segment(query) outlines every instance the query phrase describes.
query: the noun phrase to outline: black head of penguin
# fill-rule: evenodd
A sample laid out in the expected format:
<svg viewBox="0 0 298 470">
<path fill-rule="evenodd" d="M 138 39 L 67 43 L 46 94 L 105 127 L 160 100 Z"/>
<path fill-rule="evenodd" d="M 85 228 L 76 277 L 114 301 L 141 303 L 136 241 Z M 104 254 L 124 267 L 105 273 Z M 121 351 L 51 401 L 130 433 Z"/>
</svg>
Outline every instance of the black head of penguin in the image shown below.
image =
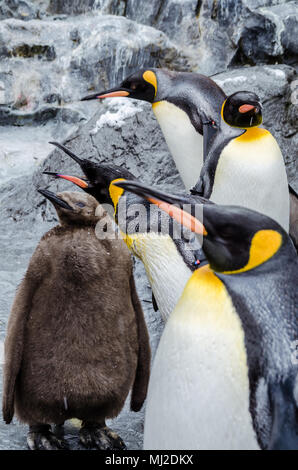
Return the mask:
<svg viewBox="0 0 298 470">
<path fill-rule="evenodd" d="M 196 213 L 189 204 L 185 206 L 185 211 L 182 210 L 186 199 L 168 194 L 134 181 L 115 182 L 115 185 L 144 197 L 164 210 L 171 216 L 191 230 L 203 237 L 203 249 L 211 267 L 215 272 L 230 274 L 244 272 L 259 266 L 269 260 L 279 251 L 283 244 L 289 241 L 286 233 L 277 222 L 262 214 L 243 207 L 234 206 L 208 205 L 203 205 L 203 213 L 200 207 Z M 188 212 L 203 214 L 203 223 Z"/>
<path fill-rule="evenodd" d="M 195 73 L 170 71 L 165 69 L 142 69 L 134 73 L 128 77 L 118 86 L 105 91 L 86 96 L 82 100 L 109 98 L 122 96 L 136 99 L 148 102 L 153 104 L 164 101 L 171 103 L 186 112 L 197 132 L 203 134 L 203 122 L 212 122 L 213 126 L 220 125 L 220 111 L 226 96 L 222 89 L 209 77 Z"/>
<path fill-rule="evenodd" d="M 259 98 L 255 93 L 246 91 L 238 91 L 227 98 L 223 104 L 222 109 L 222 119 L 229 125 L 233 127 L 243 128 L 241 129 L 248 128 L 258 126 L 262 123 L 262 105 L 260 102 Z"/>
<path fill-rule="evenodd" d="M 127 97 L 153 103 L 155 99 L 157 91 L 157 78 L 154 69 L 142 69 L 127 77 L 120 85 L 105 91 L 86 96 L 81 101 L 96 99 L 110 98 L 115 97 Z"/>
<path fill-rule="evenodd" d="M 48 190 L 42 189 L 38 189 L 38 192 L 50 201 L 54 206 L 58 215 L 61 225 L 87 225 L 94 226 L 100 219 L 103 215 L 103 210 L 96 200 L 90 195 L 78 192 L 62 192 L 56 194 Z"/>
<path fill-rule="evenodd" d="M 278 252 L 286 238 L 286 234 L 280 226 L 274 220 L 259 213 L 248 209 L 236 206 L 222 206 L 214 205 L 212 206 L 204 207 L 203 213 L 204 217 L 204 226 L 207 232 L 203 239 L 203 249 L 208 259 L 211 268 L 215 271 L 220 273 L 231 274 L 244 272 L 261 265 L 270 259 Z"/>
<path fill-rule="evenodd" d="M 134 179 L 135 177 L 126 169 L 120 166 L 97 163 L 90 160 L 80 158 L 62 144 L 55 142 L 49 142 L 62 150 L 80 165 L 82 171 L 85 175 L 80 177 L 65 175 L 55 172 L 51 172 L 45 171 L 44 173 L 58 178 L 62 178 L 70 181 L 83 189 L 87 193 L 94 197 L 100 204 L 111 204 L 115 205 L 115 200 L 119 192 L 115 186 L 111 187 L 111 182 L 121 179 Z"/>
</svg>

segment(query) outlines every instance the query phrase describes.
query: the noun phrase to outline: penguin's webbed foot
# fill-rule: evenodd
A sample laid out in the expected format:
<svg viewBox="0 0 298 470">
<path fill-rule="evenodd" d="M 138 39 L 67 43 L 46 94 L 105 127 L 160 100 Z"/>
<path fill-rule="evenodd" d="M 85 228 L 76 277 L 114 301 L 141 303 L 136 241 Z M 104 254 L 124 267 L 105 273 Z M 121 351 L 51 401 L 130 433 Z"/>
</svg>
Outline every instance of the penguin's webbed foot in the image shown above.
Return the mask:
<svg viewBox="0 0 298 470">
<path fill-rule="evenodd" d="M 50 425 L 30 425 L 27 437 L 27 442 L 29 450 L 67 450 L 68 446 L 66 442 L 62 439 L 57 437 L 51 430 Z"/>
<path fill-rule="evenodd" d="M 125 450 L 126 448 L 124 441 L 117 434 L 117 433 L 108 428 L 105 424 L 101 425 L 97 423 L 85 422 L 82 426 L 80 430 L 80 441 L 85 447 L 90 448 L 96 448 L 100 450 Z"/>
</svg>

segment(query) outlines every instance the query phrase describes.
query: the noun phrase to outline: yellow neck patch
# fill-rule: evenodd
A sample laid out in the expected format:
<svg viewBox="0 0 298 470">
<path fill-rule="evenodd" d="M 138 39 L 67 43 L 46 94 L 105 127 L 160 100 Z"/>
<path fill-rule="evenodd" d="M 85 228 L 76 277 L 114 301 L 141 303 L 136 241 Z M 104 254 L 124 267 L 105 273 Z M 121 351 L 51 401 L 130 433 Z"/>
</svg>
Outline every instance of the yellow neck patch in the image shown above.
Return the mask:
<svg viewBox="0 0 298 470">
<path fill-rule="evenodd" d="M 155 73 L 149 70 L 148 70 L 143 73 L 143 79 L 149 83 L 154 86 L 155 91 L 155 95 L 153 96 L 156 96 L 157 90 L 157 81 Z"/>
<path fill-rule="evenodd" d="M 245 272 L 250 270 L 262 264 L 271 258 L 279 249 L 282 243 L 282 236 L 279 232 L 272 230 L 260 230 L 253 237 L 251 242 L 249 258 L 248 263 L 244 267 L 234 271 L 226 271 L 222 274 L 235 274 Z"/>
<path fill-rule="evenodd" d="M 109 189 L 109 193 L 115 209 L 115 212 L 120 198 L 124 192 L 124 189 L 114 185 L 113 183 L 115 183 L 121 181 L 125 181 L 125 179 L 124 178 L 120 178 L 113 180 L 110 184 Z"/>
<path fill-rule="evenodd" d="M 257 127 L 253 127 L 251 128 L 247 128 L 245 133 L 235 139 L 235 140 L 243 142 L 247 142 L 257 140 L 267 136 L 271 135 L 269 131 L 265 129 Z"/>
</svg>

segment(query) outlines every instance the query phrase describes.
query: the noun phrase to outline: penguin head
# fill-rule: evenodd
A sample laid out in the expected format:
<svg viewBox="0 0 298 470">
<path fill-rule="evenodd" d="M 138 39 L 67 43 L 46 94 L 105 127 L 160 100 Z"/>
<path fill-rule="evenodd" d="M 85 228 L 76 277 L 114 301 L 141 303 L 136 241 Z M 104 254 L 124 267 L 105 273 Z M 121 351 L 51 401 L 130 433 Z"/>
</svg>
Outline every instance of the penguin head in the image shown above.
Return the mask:
<svg viewBox="0 0 298 470">
<path fill-rule="evenodd" d="M 99 99 L 117 97 L 127 97 L 149 102 L 149 103 L 153 103 L 157 92 L 157 81 L 156 72 L 152 69 L 141 69 L 128 77 L 118 86 L 105 91 L 86 96 L 87 97 L 82 98 L 82 101 L 95 99 Z"/>
<path fill-rule="evenodd" d="M 81 101 L 96 99 L 110 98 L 119 96 L 137 99 L 151 103 L 157 111 L 155 106 L 165 101 L 185 112 L 197 132 L 203 134 L 203 123 L 209 123 L 220 126 L 220 112 L 222 104 L 226 98 L 225 93 L 213 80 L 206 76 L 197 73 L 181 72 L 172 71 L 165 69 L 148 68 L 139 70 L 128 77 L 118 86 L 105 91 L 86 96 Z"/>
<path fill-rule="evenodd" d="M 227 98 L 224 102 L 222 106 L 222 110 L 221 114 L 224 121 L 230 126 L 244 129 L 253 127 L 258 126 L 262 123 L 262 105 L 260 102 L 259 98 L 255 93 L 247 91 L 238 91 Z"/>
<path fill-rule="evenodd" d="M 94 198 L 90 195 L 78 192 L 62 192 L 56 194 L 48 190 L 39 189 L 38 192 L 50 201 L 54 206 L 58 215 L 61 225 L 95 225 L 103 217 L 104 213 L 103 209 Z"/>
<path fill-rule="evenodd" d="M 62 150 L 80 165 L 84 175 L 80 177 L 62 174 L 57 172 L 44 171 L 43 173 L 57 178 L 61 178 L 69 181 L 75 184 L 81 188 L 87 193 L 94 197 L 100 204 L 112 204 L 116 206 L 120 197 L 124 191 L 111 184 L 113 182 L 127 179 L 131 180 L 135 177 L 125 168 L 112 164 L 110 165 L 101 163 L 93 162 L 90 160 L 80 158 L 63 145 L 56 142 L 49 142 Z"/>
<path fill-rule="evenodd" d="M 195 211 L 195 201 L 190 208 L 189 202 L 183 207 L 186 202 L 184 198 L 173 196 L 147 186 L 135 181 L 115 182 L 119 187 L 137 194 L 145 198 L 150 202 L 157 205 L 172 217 L 202 238 L 202 246 L 211 268 L 217 272 L 227 274 L 236 274 L 248 271 L 265 263 L 276 255 L 289 237 L 279 224 L 272 219 L 262 214 L 243 207 L 232 206 L 211 205 L 207 204 Z M 200 221 L 191 213 L 204 214 Z"/>
</svg>

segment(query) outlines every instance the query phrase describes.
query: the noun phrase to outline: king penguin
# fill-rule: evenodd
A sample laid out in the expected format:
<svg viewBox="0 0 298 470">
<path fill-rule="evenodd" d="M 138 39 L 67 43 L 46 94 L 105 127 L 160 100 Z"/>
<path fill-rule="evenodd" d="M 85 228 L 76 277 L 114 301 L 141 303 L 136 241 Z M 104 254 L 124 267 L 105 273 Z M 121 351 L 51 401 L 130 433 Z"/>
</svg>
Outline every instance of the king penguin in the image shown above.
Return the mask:
<svg viewBox="0 0 298 470">
<path fill-rule="evenodd" d="M 240 102 L 237 103 L 237 92 L 233 99 L 228 100 L 226 94 L 212 79 L 200 74 L 179 72 L 153 68 L 139 70 L 124 80 L 119 87 L 84 97 L 83 100 L 122 96 L 150 102 L 181 177 L 187 190 L 193 187 L 202 195 L 221 204 L 235 204 L 258 210 L 266 209 L 264 213 L 274 218 L 289 232 L 298 249 L 298 197 L 293 188 L 289 187 L 290 197 L 285 190 L 285 172 L 280 150 L 273 136 L 267 131 L 261 129 L 252 131 L 251 127 L 256 125 L 254 118 L 252 126 L 249 121 L 257 108 L 256 116 L 261 117 L 261 106 L 256 95 L 250 93 L 246 95 L 248 102 L 241 100 L 242 91 L 238 97 Z M 213 180 L 217 167 L 220 162 L 218 173 L 220 185 L 215 182 L 214 194 L 210 196 L 210 186 L 202 193 L 202 184 L 208 179 Z M 230 114 L 230 119 L 226 120 L 222 118 L 222 109 L 225 102 L 225 114 Z M 256 105 L 255 110 L 246 108 L 251 98 Z M 284 204 L 289 196 L 291 209 L 287 210 Z M 237 163 L 239 169 L 229 167 L 231 161 Z M 203 177 L 197 185 L 204 162 Z M 287 218 L 290 210 L 290 230 Z M 239 151 L 239 159 L 236 158 L 235 151 Z M 236 106 L 232 112 L 229 105 Z M 278 178 L 278 165 L 281 170 Z M 242 106 L 242 113 L 237 111 Z M 261 135 L 268 138 L 259 139 Z M 231 158 L 227 158 L 231 150 Z M 241 159 L 242 155 L 244 160 L 243 165 Z M 269 167 L 270 160 L 273 166 Z M 220 159 L 224 155 L 224 160 Z"/>
<path fill-rule="evenodd" d="M 205 258 L 203 254 L 199 243 L 190 231 L 184 230 L 182 234 L 178 224 L 173 225 L 172 219 L 161 211 L 153 209 L 149 203 L 143 199 L 114 186 L 112 182 L 135 179 L 133 175 L 125 168 L 111 164 L 96 163 L 89 160 L 81 159 L 64 146 L 56 142 L 50 142 L 65 152 L 79 164 L 85 176 L 80 178 L 55 172 L 44 172 L 47 174 L 69 180 L 97 199 L 100 204 L 106 204 L 112 207 L 112 213 L 126 243 L 133 254 L 142 260 L 152 289 L 154 307 L 159 310 L 162 318 L 166 321 L 177 302 L 187 281 L 198 264 L 203 263 Z M 211 203 L 198 196 L 196 202 Z M 190 196 L 185 195 L 186 203 Z"/>
<path fill-rule="evenodd" d="M 103 92 L 86 96 L 82 100 L 99 99 L 123 96 L 148 102 L 152 104 L 152 108 L 160 126 L 170 151 L 186 188 L 190 188 L 197 182 L 203 163 L 204 157 L 208 151 L 208 146 L 212 139 L 215 132 L 220 132 L 220 111 L 226 96 L 222 89 L 210 78 L 204 75 L 196 73 L 170 71 L 165 69 L 152 68 L 139 70 L 125 79 L 119 86 Z"/>
<path fill-rule="evenodd" d="M 5 359 L 3 405 L 3 419 L 9 425 L 15 413 L 20 420 L 30 426 L 27 441 L 30 449 L 48 450 L 66 448 L 66 442 L 58 438 L 51 430 L 51 424 L 61 424 L 72 417 L 81 420 L 80 441 L 84 446 L 102 449 L 124 449 L 125 445 L 121 438 L 104 424 L 106 419 L 116 417 L 119 413 L 131 388 L 131 410 L 139 411 L 146 397 L 149 376 L 150 360 L 149 340 L 143 313 L 134 283 L 130 253 L 122 240 L 106 239 L 98 240 L 94 227 L 107 214 L 92 196 L 79 192 L 64 192 L 56 195 L 48 190 L 38 190 L 41 194 L 53 203 L 60 219 L 60 225 L 53 228 L 43 236 L 30 261 L 28 269 L 15 297 L 9 320 L 5 342 Z"/>
<path fill-rule="evenodd" d="M 237 206 L 205 205 L 203 209 L 203 223 L 187 212 L 181 210 L 185 200 L 161 192 L 135 181 L 114 183 L 119 187 L 145 197 L 203 237 L 203 248 L 209 264 L 198 268 L 192 275 L 166 325 L 154 361 L 149 386 L 145 419 L 144 443 L 145 449 L 253 449 L 298 448 L 298 363 L 293 352 L 298 335 L 297 303 L 298 259 L 291 239 L 278 223 L 263 214 Z"/>
<path fill-rule="evenodd" d="M 284 160 L 277 142 L 269 131 L 258 126 L 262 123 L 262 106 L 257 95 L 251 92 L 241 91 L 233 94 L 227 98 L 223 104 L 221 113 L 223 124 L 230 128 L 231 132 L 225 132 L 215 136 L 207 158 L 202 169 L 200 178 L 192 192 L 198 191 L 199 194 L 218 204 L 237 204 L 260 212 L 276 220 L 289 233 L 290 200 L 288 184 Z"/>
</svg>

